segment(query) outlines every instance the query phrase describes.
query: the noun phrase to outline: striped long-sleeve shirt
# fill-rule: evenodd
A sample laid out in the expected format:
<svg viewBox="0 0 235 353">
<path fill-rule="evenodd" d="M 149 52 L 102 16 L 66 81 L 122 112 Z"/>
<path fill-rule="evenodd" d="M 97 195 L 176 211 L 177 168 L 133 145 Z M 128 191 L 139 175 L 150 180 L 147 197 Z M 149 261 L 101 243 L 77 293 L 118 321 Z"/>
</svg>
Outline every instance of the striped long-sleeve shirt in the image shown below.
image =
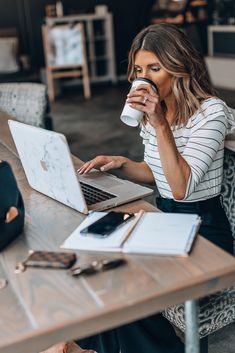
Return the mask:
<svg viewBox="0 0 235 353">
<path fill-rule="evenodd" d="M 221 190 L 223 171 L 224 141 L 229 128 L 232 118 L 230 110 L 224 102 L 217 98 L 210 98 L 203 102 L 200 109 L 190 118 L 185 126 L 172 129 L 178 151 L 187 162 L 190 167 L 191 171 L 184 200 L 184 202 L 190 202 L 208 199 L 219 194 Z M 166 198 L 173 198 L 171 189 L 165 177 L 162 167 L 157 144 L 156 133 L 151 125 L 147 124 L 141 128 L 140 134 L 143 139 L 145 147 L 144 159 L 151 169 L 153 173 L 160 195 Z"/>
</svg>

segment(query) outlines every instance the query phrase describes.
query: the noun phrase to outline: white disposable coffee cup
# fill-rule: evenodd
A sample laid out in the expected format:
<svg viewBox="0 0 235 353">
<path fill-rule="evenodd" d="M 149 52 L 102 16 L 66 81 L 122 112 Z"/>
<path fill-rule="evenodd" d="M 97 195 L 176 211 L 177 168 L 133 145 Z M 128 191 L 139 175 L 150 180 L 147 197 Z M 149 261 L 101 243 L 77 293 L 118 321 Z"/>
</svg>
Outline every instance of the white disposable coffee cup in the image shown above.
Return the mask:
<svg viewBox="0 0 235 353">
<path fill-rule="evenodd" d="M 126 103 L 120 117 L 121 121 L 128 125 L 132 127 L 135 127 L 139 125 L 143 117 L 143 112 L 133 108 L 127 103 Z M 158 90 L 156 84 L 152 81 L 146 78 L 144 78 L 138 77 L 140 78 L 136 78 L 133 82 L 131 88 L 132 89 L 142 84 L 151 85 L 154 89 L 156 91 Z"/>
</svg>

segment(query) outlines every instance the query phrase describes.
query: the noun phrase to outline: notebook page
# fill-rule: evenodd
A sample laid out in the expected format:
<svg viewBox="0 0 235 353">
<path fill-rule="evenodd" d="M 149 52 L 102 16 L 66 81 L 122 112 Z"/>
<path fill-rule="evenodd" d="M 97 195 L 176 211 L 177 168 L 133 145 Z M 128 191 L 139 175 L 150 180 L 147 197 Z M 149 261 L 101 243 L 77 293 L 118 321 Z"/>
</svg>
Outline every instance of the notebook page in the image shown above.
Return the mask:
<svg viewBox="0 0 235 353">
<path fill-rule="evenodd" d="M 188 251 L 189 251 L 200 224 L 200 218 L 194 214 L 183 214 L 161 213 L 153 213 L 149 212 L 144 214 L 140 221 L 127 241 L 124 245 L 123 252 L 136 253 L 147 253 L 171 255 L 186 255 Z"/>
<path fill-rule="evenodd" d="M 63 248 L 79 250 L 96 251 L 123 251 L 120 247 L 121 243 L 122 243 L 123 237 L 127 230 L 130 226 L 132 220 L 129 221 L 121 226 L 107 237 L 101 238 L 90 235 L 85 235 L 80 233 L 80 230 L 91 224 L 102 217 L 108 213 L 106 212 L 91 212 L 85 219 L 74 231 L 64 242 L 61 246 Z"/>
</svg>

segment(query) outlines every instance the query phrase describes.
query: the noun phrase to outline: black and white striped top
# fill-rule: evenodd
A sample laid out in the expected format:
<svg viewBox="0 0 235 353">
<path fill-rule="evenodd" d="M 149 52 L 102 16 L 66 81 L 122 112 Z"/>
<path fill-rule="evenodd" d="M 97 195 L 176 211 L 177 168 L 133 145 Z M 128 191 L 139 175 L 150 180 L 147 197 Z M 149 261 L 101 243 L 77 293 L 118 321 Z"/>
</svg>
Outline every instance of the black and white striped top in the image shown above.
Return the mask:
<svg viewBox="0 0 235 353">
<path fill-rule="evenodd" d="M 219 194 L 221 190 L 223 171 L 224 141 L 229 128 L 232 114 L 226 104 L 221 100 L 217 98 L 210 98 L 202 103 L 201 108 L 190 118 L 185 126 L 172 129 L 178 151 L 187 162 L 191 168 L 191 172 L 184 200 L 184 202 L 190 202 L 208 199 Z M 170 187 L 164 175 L 158 150 L 156 132 L 149 123 L 142 127 L 140 134 L 143 139 L 145 147 L 144 159 L 151 169 L 153 173 L 160 195 L 166 198 L 173 198 Z"/>
</svg>

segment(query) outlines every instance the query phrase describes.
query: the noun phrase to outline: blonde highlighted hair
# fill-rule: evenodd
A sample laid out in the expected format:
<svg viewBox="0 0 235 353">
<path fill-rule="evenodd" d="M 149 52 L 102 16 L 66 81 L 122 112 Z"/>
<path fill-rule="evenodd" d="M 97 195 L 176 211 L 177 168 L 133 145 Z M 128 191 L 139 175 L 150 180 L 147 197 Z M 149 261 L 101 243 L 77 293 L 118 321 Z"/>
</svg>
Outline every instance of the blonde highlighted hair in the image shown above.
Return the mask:
<svg viewBox="0 0 235 353">
<path fill-rule="evenodd" d="M 211 84 L 207 70 L 204 61 L 202 57 L 191 44 L 184 32 L 174 25 L 162 23 L 157 25 L 151 25 L 140 32 L 135 38 L 133 42 L 129 53 L 128 76 L 129 81 L 133 81 L 136 76 L 134 68 L 135 60 L 135 56 L 138 51 L 142 49 L 151 52 L 156 55 L 163 69 L 172 75 L 172 92 L 176 101 L 175 114 L 173 122 L 173 126 L 177 126 L 185 125 L 190 117 L 200 108 L 202 102 L 209 97 L 216 96 L 216 93 Z M 166 108 L 162 101 L 163 110 Z"/>
</svg>

